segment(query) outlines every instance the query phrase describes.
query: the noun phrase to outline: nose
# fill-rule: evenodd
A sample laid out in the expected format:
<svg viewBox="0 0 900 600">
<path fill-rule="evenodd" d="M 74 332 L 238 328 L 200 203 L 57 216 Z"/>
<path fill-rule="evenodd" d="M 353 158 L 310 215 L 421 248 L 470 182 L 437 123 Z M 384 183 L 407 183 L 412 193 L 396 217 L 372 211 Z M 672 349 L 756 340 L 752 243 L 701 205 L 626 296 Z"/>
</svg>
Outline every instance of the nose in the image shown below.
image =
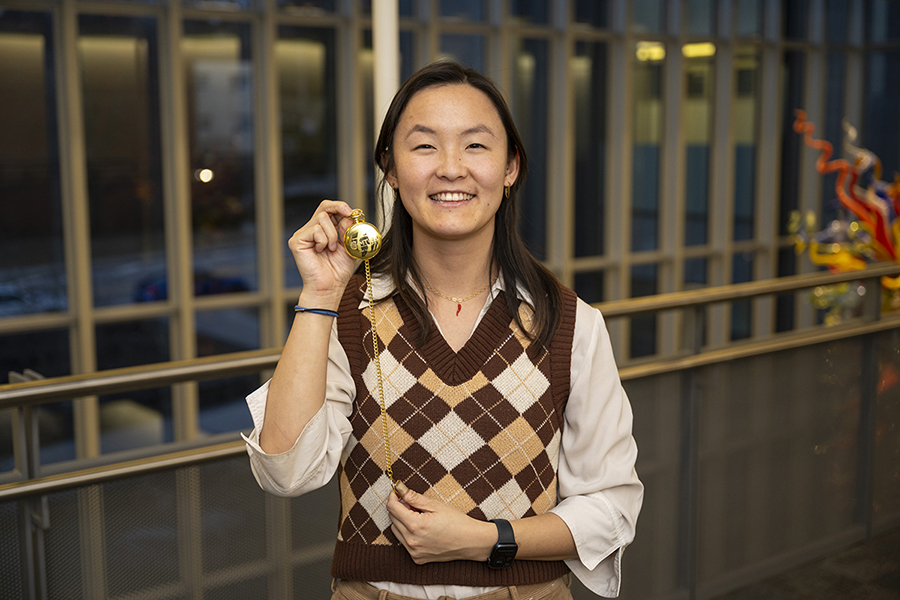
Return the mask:
<svg viewBox="0 0 900 600">
<path fill-rule="evenodd" d="M 446 149 L 441 152 L 440 160 L 436 174 L 439 178 L 454 180 L 465 176 L 466 171 L 466 167 L 463 153 L 457 150 L 451 149 Z"/>
</svg>

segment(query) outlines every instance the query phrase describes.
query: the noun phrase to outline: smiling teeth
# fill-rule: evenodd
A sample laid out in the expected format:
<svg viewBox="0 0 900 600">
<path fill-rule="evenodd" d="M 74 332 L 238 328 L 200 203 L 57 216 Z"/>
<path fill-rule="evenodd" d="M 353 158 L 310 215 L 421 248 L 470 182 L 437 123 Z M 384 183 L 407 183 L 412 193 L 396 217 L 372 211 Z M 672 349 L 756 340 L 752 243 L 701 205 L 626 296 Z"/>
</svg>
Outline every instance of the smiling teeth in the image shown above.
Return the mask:
<svg viewBox="0 0 900 600">
<path fill-rule="evenodd" d="M 472 194 L 460 193 L 441 193 L 430 196 L 432 200 L 440 202 L 450 202 L 463 201 L 468 200 L 474 197 Z"/>
</svg>

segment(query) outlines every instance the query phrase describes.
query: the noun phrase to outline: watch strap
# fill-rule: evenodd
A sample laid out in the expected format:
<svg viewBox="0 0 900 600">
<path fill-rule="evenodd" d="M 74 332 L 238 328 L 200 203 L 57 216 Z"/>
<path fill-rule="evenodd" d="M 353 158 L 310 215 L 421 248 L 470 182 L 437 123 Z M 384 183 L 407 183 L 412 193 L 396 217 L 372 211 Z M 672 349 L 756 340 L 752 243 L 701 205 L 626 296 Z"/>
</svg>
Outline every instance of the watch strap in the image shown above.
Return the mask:
<svg viewBox="0 0 900 600">
<path fill-rule="evenodd" d="M 516 554 L 518 549 L 512 525 L 506 519 L 493 519 L 490 521 L 496 525 L 498 532 L 498 540 L 494 547 L 488 560 L 488 566 L 496 569 L 505 568 L 510 566 Z"/>
</svg>

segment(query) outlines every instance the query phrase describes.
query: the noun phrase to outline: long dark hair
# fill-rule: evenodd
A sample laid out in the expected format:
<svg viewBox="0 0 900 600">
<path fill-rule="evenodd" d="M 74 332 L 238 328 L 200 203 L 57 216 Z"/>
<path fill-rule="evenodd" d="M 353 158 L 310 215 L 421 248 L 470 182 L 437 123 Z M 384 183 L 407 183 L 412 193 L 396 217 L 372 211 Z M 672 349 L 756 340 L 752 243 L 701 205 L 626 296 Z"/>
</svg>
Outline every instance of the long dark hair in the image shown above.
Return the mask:
<svg viewBox="0 0 900 600">
<path fill-rule="evenodd" d="M 527 175 L 527 160 L 524 147 L 505 99 L 491 80 L 473 69 L 465 68 L 454 62 L 444 60 L 429 64 L 410 77 L 395 95 L 385 117 L 375 148 L 374 159 L 386 175 L 396 169 L 393 149 L 394 135 L 402 114 L 411 98 L 418 92 L 429 87 L 459 84 L 469 85 L 483 92 L 495 106 L 506 133 L 508 161 L 518 155 L 519 165 L 518 178 L 510 188 L 508 197 L 503 199 L 496 214 L 492 253 L 492 264 L 496 263 L 505 281 L 507 307 L 521 330 L 531 339 L 542 345 L 548 345 L 558 327 L 561 304 L 561 298 L 558 281 L 527 249 L 516 228 L 518 210 L 517 193 Z M 374 272 L 389 273 L 403 299 L 411 308 L 420 326 L 420 344 L 427 338 L 432 326 L 426 303 L 409 283 L 410 278 L 420 290 L 424 288 L 412 251 L 413 233 L 412 220 L 401 201 L 394 201 L 392 207 L 387 206 L 394 194 L 385 194 L 387 183 L 383 176 L 377 187 L 386 214 L 392 213 L 390 226 L 384 237 L 382 251 L 370 262 Z M 531 328 L 526 328 L 521 321 L 518 309 L 519 301 L 515 292 L 519 285 L 531 295 L 534 314 Z"/>
</svg>

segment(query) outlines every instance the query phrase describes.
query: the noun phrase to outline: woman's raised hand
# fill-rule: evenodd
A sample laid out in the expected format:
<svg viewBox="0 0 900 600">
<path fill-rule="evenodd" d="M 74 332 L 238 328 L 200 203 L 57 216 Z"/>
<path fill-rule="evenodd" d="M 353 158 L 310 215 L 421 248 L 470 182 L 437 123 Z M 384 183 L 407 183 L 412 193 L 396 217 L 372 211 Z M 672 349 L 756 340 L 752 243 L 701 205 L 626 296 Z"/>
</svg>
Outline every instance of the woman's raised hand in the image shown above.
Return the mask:
<svg viewBox="0 0 900 600">
<path fill-rule="evenodd" d="M 344 232 L 354 223 L 350 216 L 352 209 L 346 202 L 324 200 L 307 223 L 293 234 L 288 244 L 304 284 L 304 293 L 310 292 L 322 294 L 341 294 L 355 268 L 357 262 L 344 250 L 342 240 Z"/>
</svg>

